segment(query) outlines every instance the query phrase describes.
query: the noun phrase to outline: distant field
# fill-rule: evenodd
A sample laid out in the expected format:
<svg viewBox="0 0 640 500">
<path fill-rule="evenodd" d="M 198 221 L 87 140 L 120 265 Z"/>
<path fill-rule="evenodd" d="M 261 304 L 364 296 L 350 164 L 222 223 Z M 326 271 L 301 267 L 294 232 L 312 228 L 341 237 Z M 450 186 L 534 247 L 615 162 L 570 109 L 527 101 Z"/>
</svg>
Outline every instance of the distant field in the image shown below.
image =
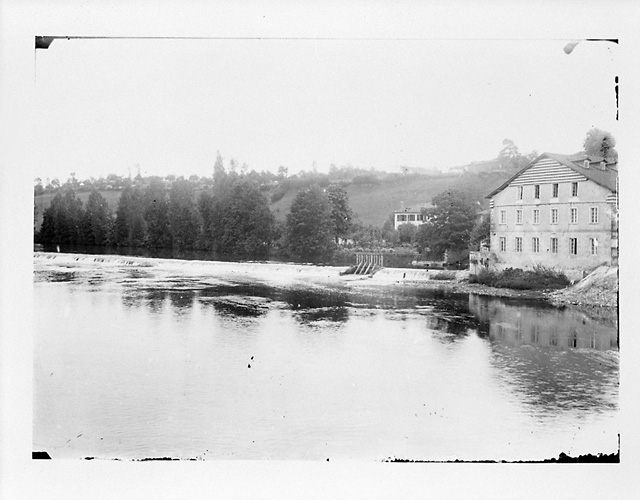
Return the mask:
<svg viewBox="0 0 640 500">
<path fill-rule="evenodd" d="M 399 177 L 392 181 L 369 185 L 361 184 L 351 184 L 346 187 L 350 204 L 360 223 L 381 226 L 393 211 L 400 209 L 402 205 L 412 207 L 431 201 L 434 196 L 445 190 L 454 188 L 466 192 L 473 200 L 477 200 L 486 205 L 485 196 L 509 177 L 509 173 L 501 172 L 479 174 L 467 174 L 460 176 L 432 177 L 421 175 L 412 175 L 405 177 Z M 270 205 L 277 219 L 284 220 L 299 189 L 291 188 L 280 200 Z M 54 195 L 49 193 L 36 197 L 35 201 L 37 209 L 35 227 L 40 227 L 44 210 L 48 207 Z M 120 195 L 120 191 L 109 190 L 100 192 L 107 201 L 110 208 L 115 213 Z M 89 191 L 77 194 L 84 203 L 89 198 Z M 267 191 L 267 198 L 272 195 Z"/>
<path fill-rule="evenodd" d="M 403 204 L 407 207 L 414 207 L 420 204 L 429 202 L 438 194 L 448 189 L 458 189 L 465 192 L 474 200 L 480 201 L 483 206 L 487 205 L 486 195 L 501 184 L 509 177 L 509 173 L 501 172 L 482 174 L 466 174 L 462 176 L 433 177 L 421 176 L 412 176 L 399 178 L 392 182 L 385 182 L 373 185 L 348 185 L 346 189 L 351 207 L 361 223 L 381 226 L 393 211 L 400 209 Z M 271 205 L 275 215 L 278 219 L 283 220 L 288 212 L 291 204 L 299 189 L 290 189 L 281 200 Z"/>
</svg>

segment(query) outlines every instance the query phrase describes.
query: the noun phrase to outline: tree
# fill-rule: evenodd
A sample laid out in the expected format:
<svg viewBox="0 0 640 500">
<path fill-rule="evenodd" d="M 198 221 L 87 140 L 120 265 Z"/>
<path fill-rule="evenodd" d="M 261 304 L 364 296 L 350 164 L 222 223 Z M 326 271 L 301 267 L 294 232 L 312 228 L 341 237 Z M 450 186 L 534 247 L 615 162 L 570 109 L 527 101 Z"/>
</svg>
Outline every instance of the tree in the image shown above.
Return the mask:
<svg viewBox="0 0 640 500">
<path fill-rule="evenodd" d="M 519 149 L 511 139 L 504 139 L 502 142 L 503 147 L 498 154 L 498 161 L 503 168 L 514 170 L 520 170 L 529 164 L 537 155 L 534 151 L 526 155 L 522 155 L 519 151 Z"/>
<path fill-rule="evenodd" d="M 101 194 L 97 190 L 92 190 L 87 201 L 82 220 L 82 240 L 84 244 L 101 246 L 106 245 L 110 242 L 109 237 L 111 230 L 112 219 L 110 210 L 107 202 Z"/>
<path fill-rule="evenodd" d="M 413 243 L 415 236 L 417 232 L 417 228 L 415 224 L 405 223 L 398 226 L 398 234 L 400 243 Z"/>
<path fill-rule="evenodd" d="M 286 178 L 288 175 L 288 168 L 287 168 L 284 166 L 280 166 L 278 169 L 278 177 L 282 179 Z"/>
<path fill-rule="evenodd" d="M 269 208 L 268 201 L 260 190 L 258 185 L 244 178 L 232 180 L 225 191 L 219 191 L 214 195 L 207 193 L 200 194 L 199 206 L 203 222 L 203 235 L 208 247 L 213 249 L 219 255 L 247 258 L 263 258 L 268 256 L 268 252 L 274 237 L 274 228 L 275 220 Z"/>
<path fill-rule="evenodd" d="M 200 230 L 200 219 L 196 204 L 194 200 L 194 190 L 192 184 L 185 180 L 176 180 L 172 186 L 169 195 L 169 224 L 171 236 L 172 247 L 178 249 L 193 248 L 198 238 Z"/>
<path fill-rule="evenodd" d="M 478 251 L 483 241 L 489 241 L 490 237 L 490 219 L 487 215 L 478 222 L 477 221 L 471 232 L 470 237 L 470 248 Z"/>
<path fill-rule="evenodd" d="M 595 128 L 588 131 L 583 144 L 584 150 L 592 161 L 600 161 L 604 160 L 608 163 L 617 163 L 618 154 L 615 149 L 616 143 L 615 138 L 608 132 Z"/>
<path fill-rule="evenodd" d="M 350 207 L 347 193 L 339 184 L 330 184 L 326 191 L 328 199 L 330 204 L 332 224 L 332 231 L 335 242 L 338 243 L 339 238 L 344 238 L 348 233 L 352 225 L 353 213 Z"/>
<path fill-rule="evenodd" d="M 171 237 L 169 225 L 169 207 L 164 184 L 161 178 L 152 176 L 143 196 L 144 214 L 147 230 L 145 242 L 146 246 L 153 248 L 166 248 L 171 247 Z"/>
<path fill-rule="evenodd" d="M 334 247 L 331 229 L 332 225 L 331 210 L 327 197 L 318 186 L 316 185 L 299 192 L 293 201 L 287 219 L 286 247 L 293 258 L 297 260 L 305 260 L 315 262 L 327 260 L 331 257 Z"/>
<path fill-rule="evenodd" d="M 415 241 L 419 252 L 431 259 L 441 259 L 446 251 L 457 251 L 466 249 L 469 244 L 471 231 L 474 225 L 475 213 L 474 207 L 467 199 L 464 193 L 454 190 L 449 190 L 436 195 L 432 200 L 433 208 L 423 209 L 423 214 L 427 222 L 420 226 L 415 237 Z"/>
<path fill-rule="evenodd" d="M 143 246 L 146 234 L 146 223 L 144 219 L 144 208 L 143 195 L 140 188 L 127 185 L 123 190 L 121 194 L 116 212 L 116 217 L 114 227 L 114 242 L 120 246 Z"/>
<path fill-rule="evenodd" d="M 63 193 L 59 191 L 52 200 L 50 206 L 44 211 L 41 232 L 41 236 L 43 243 L 69 244 L 75 245 L 81 243 L 81 222 L 83 213 L 81 200 L 79 200 L 70 188 Z"/>
</svg>

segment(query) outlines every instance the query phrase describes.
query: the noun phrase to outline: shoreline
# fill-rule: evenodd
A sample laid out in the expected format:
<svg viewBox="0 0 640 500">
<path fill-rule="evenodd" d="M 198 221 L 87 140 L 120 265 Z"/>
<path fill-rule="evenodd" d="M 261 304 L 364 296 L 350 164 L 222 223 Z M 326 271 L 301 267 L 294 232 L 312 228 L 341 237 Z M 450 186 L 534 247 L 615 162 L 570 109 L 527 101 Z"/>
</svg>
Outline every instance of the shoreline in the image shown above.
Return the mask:
<svg viewBox="0 0 640 500">
<path fill-rule="evenodd" d="M 440 289 L 456 293 L 465 293 L 502 298 L 514 298 L 526 300 L 540 300 L 558 308 L 571 307 L 594 313 L 598 316 L 610 316 L 618 312 L 617 292 L 605 291 L 590 294 L 578 293 L 573 289 L 575 285 L 559 289 L 523 290 L 493 287 L 486 285 L 468 282 L 468 271 L 457 271 L 455 278 L 448 280 L 437 280 L 430 277 L 428 270 L 417 273 L 413 269 L 383 269 L 369 278 L 365 278 L 352 282 L 374 286 L 376 285 L 421 287 L 433 289 Z M 402 277 L 410 272 L 414 276 Z M 385 276 L 378 276 L 379 272 Z"/>
</svg>

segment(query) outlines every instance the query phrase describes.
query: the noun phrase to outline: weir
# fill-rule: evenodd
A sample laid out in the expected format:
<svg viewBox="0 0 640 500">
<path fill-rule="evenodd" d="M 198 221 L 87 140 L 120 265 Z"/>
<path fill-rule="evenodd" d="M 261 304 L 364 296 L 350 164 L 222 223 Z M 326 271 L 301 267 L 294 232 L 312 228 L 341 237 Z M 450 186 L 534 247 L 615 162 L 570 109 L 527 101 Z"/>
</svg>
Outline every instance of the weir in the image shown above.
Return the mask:
<svg viewBox="0 0 640 500">
<path fill-rule="evenodd" d="M 372 275 L 384 267 L 384 254 L 371 252 L 358 252 L 356 255 L 356 264 L 340 274 L 343 275 L 349 274 L 362 275 Z"/>
</svg>

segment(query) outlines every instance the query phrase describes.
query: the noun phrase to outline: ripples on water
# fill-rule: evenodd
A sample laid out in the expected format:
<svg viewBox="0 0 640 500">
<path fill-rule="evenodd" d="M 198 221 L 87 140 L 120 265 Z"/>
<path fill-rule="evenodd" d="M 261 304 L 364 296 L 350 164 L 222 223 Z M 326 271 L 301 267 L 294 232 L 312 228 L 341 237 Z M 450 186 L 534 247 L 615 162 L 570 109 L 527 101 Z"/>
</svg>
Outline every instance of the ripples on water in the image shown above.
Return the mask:
<svg viewBox="0 0 640 500">
<path fill-rule="evenodd" d="M 36 338 L 35 363 L 34 447 L 48 450 L 53 457 L 154 457 L 321 459 L 332 457 L 377 460 L 393 457 L 422 460 L 545 459 L 563 452 L 571 454 L 610 452 L 617 450 L 618 361 L 616 326 L 568 309 L 561 310 L 538 303 L 479 297 L 411 287 L 368 287 L 366 282 L 338 282 L 337 269 L 280 265 L 199 263 L 145 259 L 40 254 L 35 259 Z"/>
</svg>

